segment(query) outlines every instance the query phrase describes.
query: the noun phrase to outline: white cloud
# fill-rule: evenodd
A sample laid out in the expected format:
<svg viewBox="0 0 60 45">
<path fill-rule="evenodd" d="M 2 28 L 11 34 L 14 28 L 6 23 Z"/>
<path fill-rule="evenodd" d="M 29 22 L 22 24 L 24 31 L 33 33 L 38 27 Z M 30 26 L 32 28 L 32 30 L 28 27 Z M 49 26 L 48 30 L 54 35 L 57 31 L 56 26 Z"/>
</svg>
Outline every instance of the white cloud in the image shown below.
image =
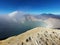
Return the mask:
<svg viewBox="0 0 60 45">
<path fill-rule="evenodd" d="M 20 12 L 16 11 L 13 11 L 15 12 L 12 12 L 8 14 L 10 18 L 11 17 L 12 17 L 18 14 Z"/>
<path fill-rule="evenodd" d="M 21 11 L 14 11 L 8 14 L 9 19 L 13 20 L 15 22 L 21 22 L 22 18 L 24 18 L 24 15 L 27 14 Z"/>
<path fill-rule="evenodd" d="M 8 14 L 9 17 L 20 16 L 26 14 L 24 12 L 20 11 L 14 11 Z"/>
</svg>

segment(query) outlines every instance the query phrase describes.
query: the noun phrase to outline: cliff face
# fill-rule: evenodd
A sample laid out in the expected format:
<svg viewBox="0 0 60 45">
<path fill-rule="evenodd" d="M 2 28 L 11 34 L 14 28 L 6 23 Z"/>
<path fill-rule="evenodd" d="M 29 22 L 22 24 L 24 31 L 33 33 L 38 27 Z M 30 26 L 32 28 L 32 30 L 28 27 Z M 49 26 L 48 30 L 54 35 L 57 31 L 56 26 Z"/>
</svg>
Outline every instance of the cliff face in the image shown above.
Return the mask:
<svg viewBox="0 0 60 45">
<path fill-rule="evenodd" d="M 39 27 L 32 29 L 24 33 L 17 36 L 14 36 L 4 40 L 0 41 L 0 45 L 60 45 L 60 30 L 52 29 L 46 28 Z"/>
</svg>

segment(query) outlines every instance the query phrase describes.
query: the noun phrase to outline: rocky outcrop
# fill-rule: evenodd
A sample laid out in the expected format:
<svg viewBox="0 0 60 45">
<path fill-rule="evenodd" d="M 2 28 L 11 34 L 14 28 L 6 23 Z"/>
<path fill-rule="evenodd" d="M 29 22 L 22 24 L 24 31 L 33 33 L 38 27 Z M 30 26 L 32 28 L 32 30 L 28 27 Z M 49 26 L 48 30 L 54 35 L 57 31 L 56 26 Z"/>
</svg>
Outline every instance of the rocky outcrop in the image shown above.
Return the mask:
<svg viewBox="0 0 60 45">
<path fill-rule="evenodd" d="M 60 30 L 55 29 L 51 29 L 47 28 L 38 27 L 33 29 L 32 29 L 28 31 L 17 36 L 14 36 L 4 40 L 0 41 L 0 45 L 60 45 Z"/>
</svg>

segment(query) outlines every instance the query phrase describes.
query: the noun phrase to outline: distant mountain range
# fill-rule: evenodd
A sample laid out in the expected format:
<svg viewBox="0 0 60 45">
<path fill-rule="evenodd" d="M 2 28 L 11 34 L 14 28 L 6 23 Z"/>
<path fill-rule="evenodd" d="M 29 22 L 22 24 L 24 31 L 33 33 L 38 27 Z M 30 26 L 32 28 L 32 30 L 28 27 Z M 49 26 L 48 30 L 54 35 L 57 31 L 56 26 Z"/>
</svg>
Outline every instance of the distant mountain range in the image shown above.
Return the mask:
<svg viewBox="0 0 60 45">
<path fill-rule="evenodd" d="M 44 14 L 36 15 L 32 15 L 26 14 L 28 15 L 24 15 L 26 20 L 34 20 L 32 21 L 37 20 L 35 21 L 40 20 L 45 20 L 50 18 L 59 19 L 60 19 L 60 15 L 48 14 Z"/>
<path fill-rule="evenodd" d="M 60 15 L 50 14 L 40 14 L 40 17 L 38 15 L 38 18 L 43 18 L 43 17 L 48 18 L 55 18 L 60 19 Z"/>
<path fill-rule="evenodd" d="M 49 18 L 53 18 L 60 19 L 60 15 L 48 14 L 41 14 L 39 15 L 35 15 L 34 17 L 38 19 L 43 19 L 44 20 Z"/>
</svg>

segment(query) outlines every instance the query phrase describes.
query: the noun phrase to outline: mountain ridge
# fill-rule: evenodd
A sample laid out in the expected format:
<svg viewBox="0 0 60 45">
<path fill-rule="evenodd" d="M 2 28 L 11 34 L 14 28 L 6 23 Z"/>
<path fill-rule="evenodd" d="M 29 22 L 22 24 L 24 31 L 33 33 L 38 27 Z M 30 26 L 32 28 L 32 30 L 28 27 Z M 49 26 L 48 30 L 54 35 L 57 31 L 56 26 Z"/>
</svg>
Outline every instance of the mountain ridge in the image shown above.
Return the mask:
<svg viewBox="0 0 60 45">
<path fill-rule="evenodd" d="M 27 44 L 32 45 L 30 44 L 35 45 L 43 45 L 41 44 L 46 45 L 54 45 L 52 44 L 56 45 L 60 45 L 59 41 L 60 43 L 60 37 L 59 33 L 60 35 L 60 30 L 47 28 L 39 27 L 32 29 L 28 31 L 17 36 L 14 36 L 9 38 L 5 40 L 0 41 L 0 45 L 29 45 Z M 38 44 L 38 42 L 39 42 L 39 43 Z"/>
</svg>

